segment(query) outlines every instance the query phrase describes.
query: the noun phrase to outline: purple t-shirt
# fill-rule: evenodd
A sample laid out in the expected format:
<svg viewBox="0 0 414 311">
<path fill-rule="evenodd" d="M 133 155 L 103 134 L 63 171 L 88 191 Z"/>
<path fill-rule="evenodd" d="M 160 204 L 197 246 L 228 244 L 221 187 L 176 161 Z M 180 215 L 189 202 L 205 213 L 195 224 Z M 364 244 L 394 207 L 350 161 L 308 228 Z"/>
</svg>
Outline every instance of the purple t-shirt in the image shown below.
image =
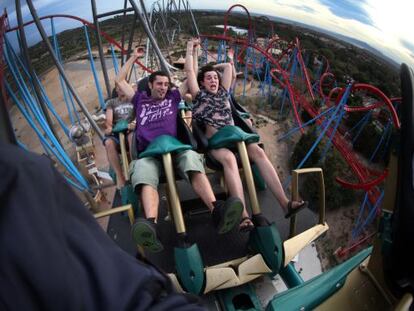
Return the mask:
<svg viewBox="0 0 414 311">
<path fill-rule="evenodd" d="M 139 152 L 143 151 L 149 144 L 152 140 L 161 135 L 170 135 L 176 137 L 177 133 L 177 120 L 178 106 L 181 99 L 180 94 L 178 90 L 171 90 L 167 92 L 166 97 L 162 100 L 158 100 L 154 99 L 145 92 L 137 92 L 132 101 L 134 104 L 136 111 L 136 128 L 137 148 Z"/>
</svg>

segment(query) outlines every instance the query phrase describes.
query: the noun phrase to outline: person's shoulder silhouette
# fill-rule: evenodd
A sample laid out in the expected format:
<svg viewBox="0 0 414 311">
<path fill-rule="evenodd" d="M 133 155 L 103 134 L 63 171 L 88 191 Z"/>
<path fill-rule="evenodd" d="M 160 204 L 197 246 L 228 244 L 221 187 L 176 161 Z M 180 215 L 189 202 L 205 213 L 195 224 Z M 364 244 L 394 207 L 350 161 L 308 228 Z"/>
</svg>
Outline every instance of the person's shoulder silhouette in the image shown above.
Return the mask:
<svg viewBox="0 0 414 311">
<path fill-rule="evenodd" d="M 168 278 L 154 267 L 125 253 L 108 237 L 85 207 L 59 172 L 55 169 L 51 160 L 46 157 L 27 152 L 18 147 L 0 142 L 0 201 L 2 202 L 0 210 L 0 309 L 16 310 L 149 310 L 153 308 L 159 310 L 204 310 L 197 298 L 175 293 Z"/>
</svg>

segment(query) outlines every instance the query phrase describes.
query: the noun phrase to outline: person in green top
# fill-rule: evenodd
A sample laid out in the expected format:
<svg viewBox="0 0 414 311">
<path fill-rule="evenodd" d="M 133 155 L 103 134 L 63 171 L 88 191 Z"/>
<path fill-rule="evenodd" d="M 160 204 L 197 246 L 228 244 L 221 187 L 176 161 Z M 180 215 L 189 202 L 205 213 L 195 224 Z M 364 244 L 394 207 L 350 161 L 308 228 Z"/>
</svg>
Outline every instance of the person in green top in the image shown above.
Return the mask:
<svg viewBox="0 0 414 311">
<path fill-rule="evenodd" d="M 117 133 L 113 133 L 113 128 L 119 120 L 128 120 L 128 126 L 127 137 L 128 145 L 131 146 L 133 136 L 133 132 L 135 128 L 135 110 L 133 105 L 119 88 L 116 87 L 113 91 L 112 98 L 107 101 L 106 106 L 106 125 L 104 143 L 103 141 L 107 154 L 108 160 L 116 175 L 116 183 L 117 189 L 121 189 L 125 184 L 125 177 L 122 171 L 118 152 L 119 150 L 119 136 Z"/>
</svg>

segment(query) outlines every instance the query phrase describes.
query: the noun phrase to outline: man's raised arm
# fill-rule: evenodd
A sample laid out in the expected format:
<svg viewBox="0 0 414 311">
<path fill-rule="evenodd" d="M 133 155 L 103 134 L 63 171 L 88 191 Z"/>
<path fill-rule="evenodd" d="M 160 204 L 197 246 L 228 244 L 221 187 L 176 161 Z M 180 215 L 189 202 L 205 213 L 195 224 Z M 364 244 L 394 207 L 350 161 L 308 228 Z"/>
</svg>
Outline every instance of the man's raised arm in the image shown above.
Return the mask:
<svg viewBox="0 0 414 311">
<path fill-rule="evenodd" d="M 132 100 L 132 99 L 135 94 L 135 92 L 131 85 L 128 83 L 126 79 L 129 72 L 130 71 L 133 64 L 139 57 L 143 56 L 144 51 L 140 48 L 134 50 L 134 52 L 124 65 L 125 66 L 122 66 L 118 74 L 115 79 L 115 83 L 119 90 L 121 92 L 126 95 L 129 101 Z"/>
</svg>

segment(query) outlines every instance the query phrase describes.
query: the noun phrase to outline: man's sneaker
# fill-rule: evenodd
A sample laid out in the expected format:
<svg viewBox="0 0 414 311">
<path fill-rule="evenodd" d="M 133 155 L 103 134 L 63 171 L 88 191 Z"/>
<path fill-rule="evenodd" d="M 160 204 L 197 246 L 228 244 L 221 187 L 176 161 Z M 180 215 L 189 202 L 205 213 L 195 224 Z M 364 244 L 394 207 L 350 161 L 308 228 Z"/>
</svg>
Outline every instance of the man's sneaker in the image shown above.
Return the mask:
<svg viewBox="0 0 414 311">
<path fill-rule="evenodd" d="M 243 204 L 239 198 L 235 197 L 230 197 L 225 201 L 219 200 L 213 203 L 214 207 L 212 214 L 213 222 L 219 234 L 223 234 L 228 232 L 233 229 L 237 225 L 239 225 L 243 210 Z"/>
<path fill-rule="evenodd" d="M 131 232 L 134 242 L 150 252 L 159 252 L 163 250 L 163 246 L 157 237 L 156 228 L 156 224 L 153 222 L 143 218 L 138 218 L 132 226 Z"/>
</svg>

